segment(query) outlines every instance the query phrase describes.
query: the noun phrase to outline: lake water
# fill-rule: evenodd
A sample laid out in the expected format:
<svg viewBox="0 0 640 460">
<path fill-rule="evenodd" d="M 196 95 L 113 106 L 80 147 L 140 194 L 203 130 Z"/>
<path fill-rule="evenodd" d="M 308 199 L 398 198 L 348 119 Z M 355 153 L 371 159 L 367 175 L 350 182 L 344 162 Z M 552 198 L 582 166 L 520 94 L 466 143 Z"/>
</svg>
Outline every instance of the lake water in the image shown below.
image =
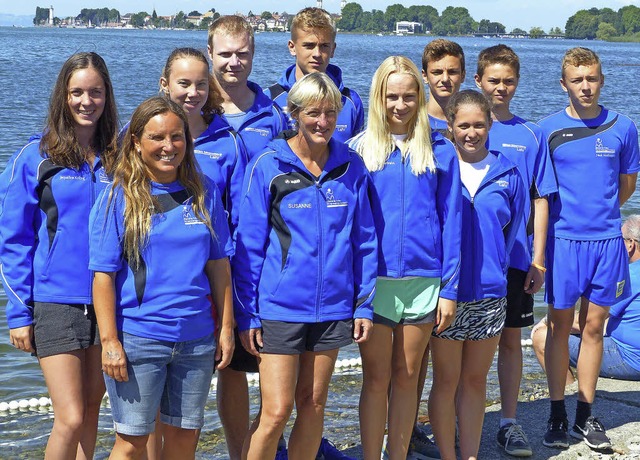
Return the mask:
<svg viewBox="0 0 640 460">
<path fill-rule="evenodd" d="M 105 58 L 113 79 L 120 118 L 126 122 L 138 103 L 157 92 L 159 75 L 168 53 L 175 47 L 190 46 L 206 50 L 207 32 L 167 31 L 0 28 L 0 171 L 14 151 L 26 143 L 30 135 L 42 130 L 50 92 L 60 67 L 69 55 L 78 51 L 95 51 Z M 635 121 L 640 120 L 640 45 L 556 40 L 508 40 L 508 44 L 520 55 L 522 69 L 518 92 L 512 104 L 514 112 L 527 119 L 536 120 L 565 106 L 566 96 L 559 84 L 561 58 L 566 49 L 580 45 L 593 48 L 601 55 L 606 81 L 600 100 L 608 107 L 628 115 Z M 420 66 L 422 50 L 429 39 L 425 37 L 338 35 L 335 58 L 331 61 L 343 69 L 345 84 L 359 92 L 366 104 L 372 75 L 379 63 L 390 54 L 405 54 Z M 0 413 L 0 459 L 26 459 L 41 458 L 52 421 L 53 413 L 46 409 Z M 46 396 L 46 388 L 37 362 L 27 354 L 15 350 L 9 342 L 5 315 L 0 314 L 0 402 Z M 326 434 L 336 440 L 357 432 L 357 410 L 361 372 L 352 370 L 334 376 L 328 405 Z M 265 87 L 275 82 L 285 68 L 294 62 L 286 47 L 288 35 L 283 33 L 257 33 L 252 80 Z M 198 458 L 226 458 L 213 392 L 206 410 L 206 421 Z M 459 38 L 467 56 L 467 78 L 463 88 L 472 88 L 477 56 L 481 49 L 498 43 L 497 39 Z M 96 458 L 106 458 L 113 441 L 109 410 L 105 407 L 101 414 Z M 530 347 L 525 349 L 525 389 L 545 384 Z M 497 399 L 497 377 L 494 367 L 489 376 L 489 399 Z M 636 194 L 624 208 L 625 214 L 640 211 L 640 203 Z M 357 357 L 357 347 L 351 345 L 342 351 L 339 359 Z M 541 295 L 536 295 L 536 316 L 545 314 Z M 257 402 L 257 390 L 254 386 L 250 393 L 253 401 Z M 0 305 L 6 302 L 5 293 L 0 293 Z"/>
</svg>

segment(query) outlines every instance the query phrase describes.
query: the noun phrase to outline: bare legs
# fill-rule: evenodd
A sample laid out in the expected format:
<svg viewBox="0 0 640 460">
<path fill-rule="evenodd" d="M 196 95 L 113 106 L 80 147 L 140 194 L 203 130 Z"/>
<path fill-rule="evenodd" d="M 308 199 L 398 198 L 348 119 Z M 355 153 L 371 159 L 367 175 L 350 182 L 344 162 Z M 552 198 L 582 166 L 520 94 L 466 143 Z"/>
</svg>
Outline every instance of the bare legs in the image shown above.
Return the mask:
<svg viewBox="0 0 640 460">
<path fill-rule="evenodd" d="M 278 440 L 292 412 L 294 401 L 297 409 L 297 417 L 289 439 L 288 456 L 290 460 L 315 459 L 322 435 L 324 412 L 328 391 L 328 387 L 338 353 L 338 349 L 321 352 L 306 352 L 301 355 L 291 355 L 261 354 L 259 361 L 261 385 L 262 406 L 248 433 L 243 446 L 243 458 L 254 460 L 261 460 L 275 457 Z"/>
<path fill-rule="evenodd" d="M 192 429 L 184 429 L 164 424 L 162 426 L 162 436 L 164 439 L 161 456 L 162 460 L 190 460 L 194 459 L 200 430 Z M 111 460 L 138 460 L 144 457 L 146 452 L 149 435 L 133 436 L 116 433 L 116 440 L 113 449 L 109 458 Z"/>
<path fill-rule="evenodd" d="M 499 343 L 498 360 L 498 372 L 501 401 L 501 413 L 503 418 L 516 418 L 517 403 L 522 375 L 522 361 L 521 328 L 510 328 L 504 327 Z"/>
<path fill-rule="evenodd" d="M 457 412 L 460 438 L 460 453 L 463 460 L 477 459 L 485 410 L 486 392 L 486 380 L 500 337 L 476 341 L 456 341 L 432 337 L 431 344 L 434 369 L 434 379 L 429 402 L 429 413 L 435 437 L 443 459 L 456 459 L 455 448 L 455 417 Z"/>
<path fill-rule="evenodd" d="M 242 448 L 245 437 L 249 428 L 249 405 L 247 377 L 245 372 L 236 371 L 228 367 L 218 371 L 218 383 L 216 394 L 218 411 L 223 427 L 230 460 L 240 460 L 242 452 Z"/>
<path fill-rule="evenodd" d="M 86 349 L 41 358 L 40 363 L 53 405 L 54 413 L 54 423 L 45 454 L 45 459 L 74 459 L 83 460 L 93 458 L 96 440 L 97 424 L 100 406 L 105 390 L 101 367 L 101 351 L 99 346 L 93 346 Z"/>
<path fill-rule="evenodd" d="M 545 349 L 545 345 L 547 333 L 547 324 L 542 322 L 537 325 L 533 329 L 531 338 L 533 342 L 533 348 L 537 359 L 543 371 L 546 373 L 545 363 L 544 359 Z M 566 380 L 565 384 L 568 385 L 574 382 L 575 378 L 570 369 L 568 368 L 566 372 Z"/>
<path fill-rule="evenodd" d="M 387 449 L 391 459 L 405 459 L 415 420 L 413 416 L 417 409 L 416 394 L 422 358 L 434 323 L 417 325 L 398 325 L 395 329 L 376 323 L 370 340 L 360 345 L 361 354 L 363 359 L 363 385 L 360 403 L 360 416 L 361 434 L 365 459 L 380 459 L 385 426 L 385 422 L 388 418 L 388 434 Z"/>
</svg>

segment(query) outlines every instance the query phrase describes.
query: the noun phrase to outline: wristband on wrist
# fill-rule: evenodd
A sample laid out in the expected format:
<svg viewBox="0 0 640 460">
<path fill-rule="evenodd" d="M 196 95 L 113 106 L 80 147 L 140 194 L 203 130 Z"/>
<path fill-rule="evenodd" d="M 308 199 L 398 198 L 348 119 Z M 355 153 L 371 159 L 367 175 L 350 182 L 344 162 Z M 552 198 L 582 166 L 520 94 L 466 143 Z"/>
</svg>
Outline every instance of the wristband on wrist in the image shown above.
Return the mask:
<svg viewBox="0 0 640 460">
<path fill-rule="evenodd" d="M 547 269 L 545 267 L 534 262 L 532 262 L 531 265 L 532 266 L 543 272 L 543 273 L 547 271 Z"/>
</svg>

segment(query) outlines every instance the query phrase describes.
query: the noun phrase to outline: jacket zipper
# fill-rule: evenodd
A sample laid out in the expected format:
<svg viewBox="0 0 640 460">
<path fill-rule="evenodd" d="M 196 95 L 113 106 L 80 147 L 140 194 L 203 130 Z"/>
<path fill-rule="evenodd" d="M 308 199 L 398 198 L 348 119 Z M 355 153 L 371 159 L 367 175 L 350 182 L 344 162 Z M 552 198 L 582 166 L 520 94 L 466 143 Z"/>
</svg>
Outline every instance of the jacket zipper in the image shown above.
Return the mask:
<svg viewBox="0 0 640 460">
<path fill-rule="evenodd" d="M 321 296 L 323 281 L 323 243 L 322 220 L 322 215 L 321 206 L 322 202 L 321 197 L 321 190 L 322 186 L 320 181 L 318 178 L 315 182 L 316 190 L 317 208 L 318 242 L 318 280 L 316 296 L 316 322 L 320 322 L 320 308 Z"/>
<path fill-rule="evenodd" d="M 399 234 L 400 242 L 400 247 L 398 265 L 398 273 L 399 277 L 404 277 L 404 270 L 403 255 L 404 251 L 405 231 L 405 157 L 400 150 L 401 160 L 401 188 L 400 192 L 401 200 L 401 205 L 400 210 L 401 216 L 401 226 Z"/>
</svg>

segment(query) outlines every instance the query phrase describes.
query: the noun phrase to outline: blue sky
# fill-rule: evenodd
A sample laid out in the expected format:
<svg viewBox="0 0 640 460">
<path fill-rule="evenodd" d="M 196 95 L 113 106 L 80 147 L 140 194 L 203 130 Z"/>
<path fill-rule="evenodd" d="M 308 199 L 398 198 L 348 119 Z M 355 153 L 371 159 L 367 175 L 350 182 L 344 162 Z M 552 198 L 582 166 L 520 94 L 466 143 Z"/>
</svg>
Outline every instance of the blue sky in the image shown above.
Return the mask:
<svg viewBox="0 0 640 460">
<path fill-rule="evenodd" d="M 620 7 L 631 4 L 640 6 L 640 0 L 457 0 L 360 0 L 363 9 L 369 11 L 373 9 L 385 10 L 388 5 L 399 2 L 407 6 L 414 4 L 432 5 L 440 12 L 448 6 L 465 6 L 475 20 L 488 19 L 500 22 L 506 26 L 508 30 L 518 27 L 528 30 L 535 25 L 546 29 L 557 26 L 564 28 L 567 18 L 580 9 L 609 7 L 617 11 Z M 99 8 L 103 7 L 116 8 L 122 13 L 144 11 L 151 12 L 155 6 L 158 15 L 168 15 L 181 10 L 188 12 L 194 10 L 202 12 L 212 8 L 224 14 L 239 12 L 245 14 L 250 10 L 257 14 L 265 10 L 294 13 L 305 6 L 315 6 L 315 0 L 263 0 L 259 2 L 252 0 L 152 0 L 113 0 L 23 0 L 19 1 L 4 0 L 0 1 L 0 14 L 34 15 L 36 7 L 53 5 L 57 17 L 77 15 L 81 8 Z M 323 0 L 324 8 L 333 13 L 339 12 L 341 0 Z"/>
</svg>

